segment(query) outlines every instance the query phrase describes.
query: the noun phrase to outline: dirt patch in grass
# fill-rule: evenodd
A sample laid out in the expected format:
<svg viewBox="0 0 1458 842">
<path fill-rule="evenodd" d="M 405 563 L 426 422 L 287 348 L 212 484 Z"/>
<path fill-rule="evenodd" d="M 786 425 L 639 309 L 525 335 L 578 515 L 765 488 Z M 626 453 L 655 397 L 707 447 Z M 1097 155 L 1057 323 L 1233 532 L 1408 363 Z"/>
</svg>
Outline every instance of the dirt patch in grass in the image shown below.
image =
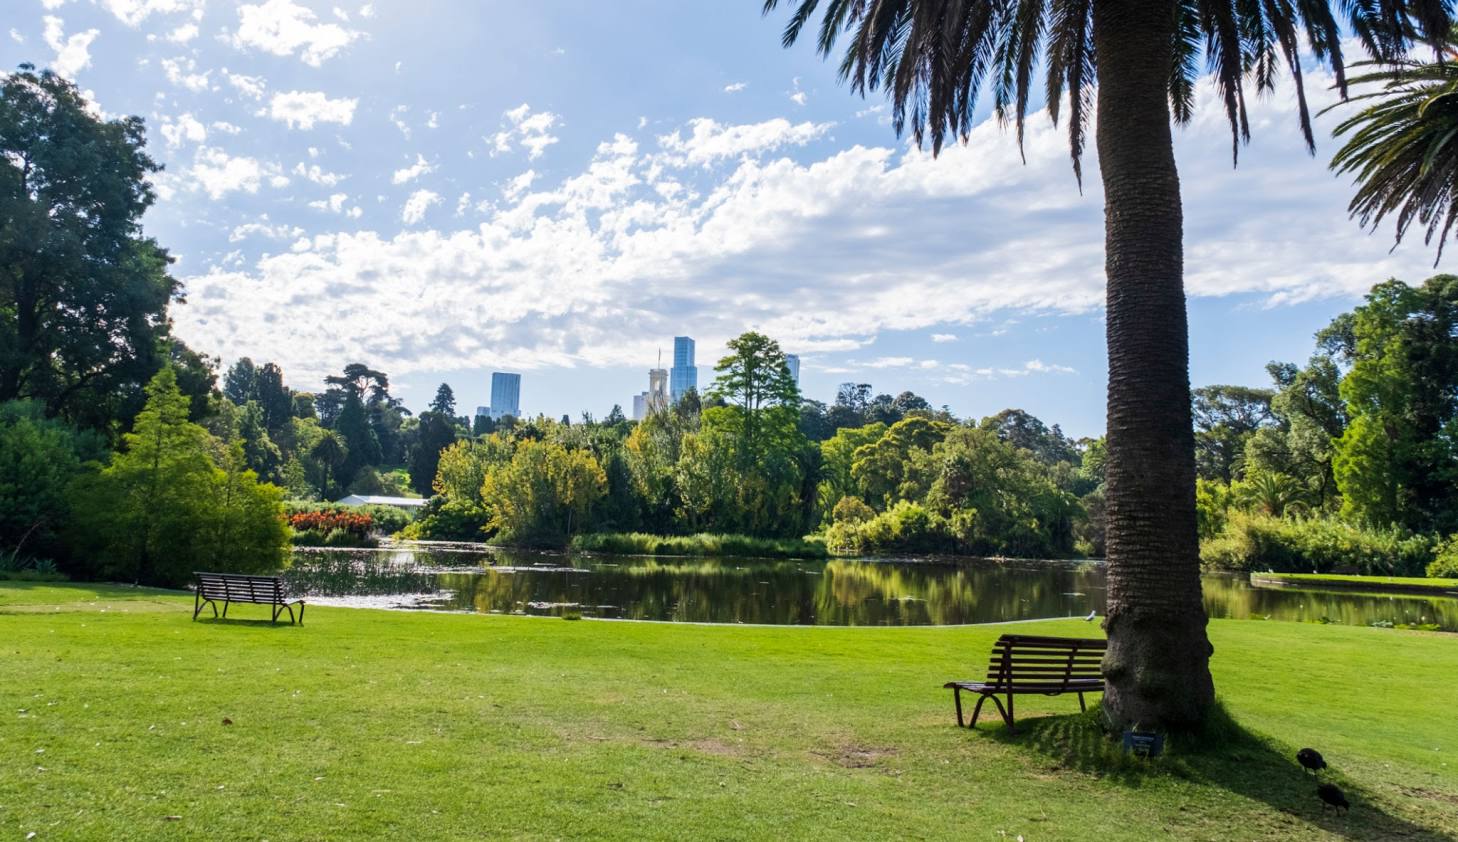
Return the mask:
<svg viewBox="0 0 1458 842">
<path fill-rule="evenodd" d="M 878 767 L 884 761 L 898 755 L 898 750 L 894 748 L 872 746 L 850 743 L 828 751 L 816 751 L 815 755 L 843 768 L 853 769 Z"/>
</svg>

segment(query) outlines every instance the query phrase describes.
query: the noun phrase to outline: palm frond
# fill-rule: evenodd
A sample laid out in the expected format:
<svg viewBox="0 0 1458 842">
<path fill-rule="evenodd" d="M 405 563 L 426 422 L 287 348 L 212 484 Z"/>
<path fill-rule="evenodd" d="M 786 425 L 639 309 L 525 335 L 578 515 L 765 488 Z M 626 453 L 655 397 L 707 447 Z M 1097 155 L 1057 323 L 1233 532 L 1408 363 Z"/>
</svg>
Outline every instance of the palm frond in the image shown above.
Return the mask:
<svg viewBox="0 0 1458 842">
<path fill-rule="evenodd" d="M 1365 62 L 1360 66 L 1377 69 L 1354 77 L 1351 84 L 1378 88 L 1351 99 L 1366 106 L 1337 125 L 1333 135 L 1347 139 L 1330 164 L 1336 172 L 1353 176 L 1357 188 L 1348 210 L 1364 228 L 1375 229 L 1390 215 L 1395 221 L 1394 249 L 1415 222 L 1423 231 L 1427 246 L 1437 239 L 1437 263 L 1458 218 L 1458 65 L 1450 61 L 1423 63 L 1407 60 L 1388 66 Z"/>
<path fill-rule="evenodd" d="M 899 135 L 909 133 L 919 146 L 929 141 L 935 155 L 950 138 L 967 139 L 980 92 L 990 85 L 996 116 L 1014 126 L 1021 151 L 1035 74 L 1041 64 L 1048 110 L 1056 125 L 1067 107 L 1072 167 L 1081 184 L 1081 159 L 1094 100 L 1098 64 L 1093 35 L 1094 8 L 1103 0 L 784 0 L 792 11 L 781 38 L 787 46 L 797 41 L 819 13 L 816 49 L 828 57 L 841 37 L 848 39 L 839 66 L 841 78 L 859 95 L 882 90 L 891 102 L 893 125 Z M 1344 24 L 1372 59 L 1389 67 L 1404 61 L 1413 43 L 1440 43 L 1452 21 L 1452 0 L 1169 0 L 1169 5 L 1149 1 L 1150 14 L 1172 14 L 1168 96 L 1172 121 L 1184 125 L 1191 121 L 1202 60 L 1215 85 L 1232 132 L 1232 160 L 1251 136 L 1246 100 L 1248 87 L 1259 95 L 1273 90 L 1283 75 L 1291 78 L 1297 95 L 1299 128 L 1309 149 L 1315 150 L 1301 57 L 1303 35 L 1317 61 L 1331 68 L 1343 98 L 1349 88 L 1341 42 Z M 765 14 L 780 8 L 781 0 L 764 0 Z"/>
</svg>

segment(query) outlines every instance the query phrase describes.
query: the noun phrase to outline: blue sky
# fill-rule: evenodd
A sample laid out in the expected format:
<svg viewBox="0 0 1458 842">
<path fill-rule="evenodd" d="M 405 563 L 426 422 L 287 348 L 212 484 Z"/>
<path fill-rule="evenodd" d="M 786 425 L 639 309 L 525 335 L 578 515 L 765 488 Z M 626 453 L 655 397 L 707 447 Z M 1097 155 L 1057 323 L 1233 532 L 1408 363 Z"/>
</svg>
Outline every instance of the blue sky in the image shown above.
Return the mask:
<svg viewBox="0 0 1458 842">
<path fill-rule="evenodd" d="M 841 381 L 869 382 L 879 391 L 911 390 L 973 418 L 1017 405 L 1078 436 L 1103 430 L 1102 198 L 1091 153 L 1082 195 L 1069 169 L 1064 136 L 1040 114 L 1031 117 L 1024 165 L 1008 132 L 984 119 L 969 142 L 934 159 L 895 139 L 880 98 L 855 98 L 808 46 L 781 49 L 782 16 L 762 19 L 757 0 L 508 3 L 432 0 L 325 3 L 306 0 L 7 0 L 9 33 L 0 35 L 0 66 L 31 62 L 73 77 L 104 114 L 145 116 L 153 155 L 166 165 L 146 230 L 173 252 L 189 301 L 173 310 L 178 333 L 195 348 L 230 362 L 243 355 L 280 362 L 292 387 L 318 389 L 321 376 L 357 360 L 385 370 L 409 405 L 421 409 L 442 380 L 451 383 L 463 408 L 486 403 L 491 369 L 522 371 L 522 409 L 554 416 L 631 406 L 660 347 L 668 357 L 675 333 L 696 336 L 703 383 L 726 338 L 755 327 L 801 355 L 805 394 L 828 401 Z M 1330 117 L 1318 123 L 1318 156 L 1304 153 L 1288 87 L 1253 106 L 1254 141 L 1231 170 L 1229 133 L 1207 87 L 1195 123 L 1176 138 L 1185 202 L 1193 383 L 1265 383 L 1264 363 L 1309 356 L 1312 333 L 1389 275 L 1417 282 L 1431 274 L 1432 254 L 1415 241 L 1389 253 L 1390 231 L 1367 235 L 1344 215 L 1350 187 L 1328 173 Z M 1309 70 L 1317 101 L 1326 77 Z"/>
</svg>

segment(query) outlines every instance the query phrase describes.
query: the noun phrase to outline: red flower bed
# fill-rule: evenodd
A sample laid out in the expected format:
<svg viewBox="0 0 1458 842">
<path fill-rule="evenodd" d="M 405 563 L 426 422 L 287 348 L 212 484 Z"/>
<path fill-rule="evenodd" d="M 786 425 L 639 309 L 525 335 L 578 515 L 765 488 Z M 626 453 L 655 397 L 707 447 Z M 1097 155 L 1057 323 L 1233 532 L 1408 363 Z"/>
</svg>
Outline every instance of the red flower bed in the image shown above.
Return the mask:
<svg viewBox="0 0 1458 842">
<path fill-rule="evenodd" d="M 289 517 L 289 524 L 295 531 L 317 531 L 323 535 L 338 529 L 363 538 L 369 536 L 373 523 L 372 516 L 334 510 L 295 513 Z"/>
</svg>

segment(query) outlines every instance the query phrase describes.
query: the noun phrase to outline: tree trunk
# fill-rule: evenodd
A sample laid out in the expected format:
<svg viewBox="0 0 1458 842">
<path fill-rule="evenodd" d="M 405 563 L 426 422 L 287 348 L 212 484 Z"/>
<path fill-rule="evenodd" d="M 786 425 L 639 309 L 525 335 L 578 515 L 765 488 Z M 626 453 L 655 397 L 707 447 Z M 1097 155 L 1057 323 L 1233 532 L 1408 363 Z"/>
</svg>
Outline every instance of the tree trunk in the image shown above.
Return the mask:
<svg viewBox="0 0 1458 842">
<path fill-rule="evenodd" d="M 1194 442 L 1188 368 L 1188 333 L 1182 279 L 1182 215 L 1167 96 L 1174 18 L 1174 0 L 1098 0 L 1093 7 L 1094 44 L 1098 60 L 1097 146 L 1106 203 L 1107 340 L 1109 372 L 1107 430 L 1107 632 L 1110 644 L 1103 664 L 1107 685 L 1103 708 L 1115 727 L 1184 728 L 1200 723 L 1214 698 L 1200 580 L 1194 486 Z"/>
</svg>

